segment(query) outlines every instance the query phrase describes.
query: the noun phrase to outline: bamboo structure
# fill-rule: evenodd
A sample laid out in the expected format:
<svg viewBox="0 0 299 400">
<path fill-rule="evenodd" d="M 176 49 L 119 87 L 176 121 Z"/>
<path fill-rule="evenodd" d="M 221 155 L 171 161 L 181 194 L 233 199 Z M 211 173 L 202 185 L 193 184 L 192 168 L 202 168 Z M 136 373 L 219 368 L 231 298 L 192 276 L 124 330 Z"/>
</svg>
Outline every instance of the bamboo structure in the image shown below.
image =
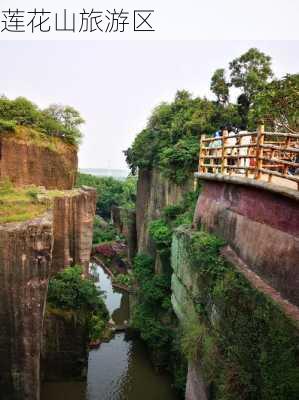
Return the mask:
<svg viewBox="0 0 299 400">
<path fill-rule="evenodd" d="M 202 135 L 200 141 L 200 149 L 198 169 L 199 174 L 209 173 L 213 174 L 245 176 L 245 177 L 257 180 L 265 180 L 272 184 L 272 178 L 276 176 L 276 183 L 283 184 L 286 182 L 295 182 L 298 191 L 299 189 L 299 133 L 265 132 L 263 124 L 254 132 L 243 131 L 233 134 L 223 131 L 222 137 L 210 137 Z"/>
</svg>

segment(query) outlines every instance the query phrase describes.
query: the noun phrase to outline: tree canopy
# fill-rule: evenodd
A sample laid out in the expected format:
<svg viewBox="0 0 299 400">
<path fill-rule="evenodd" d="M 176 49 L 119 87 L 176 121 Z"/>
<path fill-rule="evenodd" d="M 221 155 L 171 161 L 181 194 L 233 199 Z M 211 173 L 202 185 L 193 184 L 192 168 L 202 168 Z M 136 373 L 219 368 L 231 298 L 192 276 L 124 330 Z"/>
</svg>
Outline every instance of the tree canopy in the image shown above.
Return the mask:
<svg viewBox="0 0 299 400">
<path fill-rule="evenodd" d="M 241 91 L 237 99 L 237 104 L 242 126 L 247 126 L 249 122 L 249 113 L 257 95 L 263 91 L 264 91 L 271 78 L 273 77 L 273 72 L 271 66 L 271 57 L 267 55 L 255 48 L 251 48 L 239 57 L 236 58 L 229 63 L 229 79 L 226 78 L 226 71 L 222 68 L 216 70 L 213 75 L 211 81 L 211 90 L 215 95 L 219 103 L 223 105 L 227 104 L 229 100 L 230 90 L 233 87 Z"/>
<path fill-rule="evenodd" d="M 13 131 L 16 125 L 31 126 L 44 133 L 51 136 L 57 136 L 70 143 L 75 145 L 79 144 L 82 138 L 82 134 L 79 127 L 84 123 L 84 119 L 81 117 L 79 112 L 72 107 L 68 106 L 52 105 L 43 110 L 27 99 L 23 97 L 19 97 L 14 100 L 11 100 L 4 96 L 0 97 L 0 131 Z"/>
<path fill-rule="evenodd" d="M 211 91 L 215 94 L 219 103 L 224 105 L 228 103 L 229 99 L 229 83 L 226 78 L 225 73 L 225 69 L 221 68 L 222 69 L 217 69 L 214 73 L 211 79 L 211 83 L 210 87 Z"/>
<path fill-rule="evenodd" d="M 229 105 L 224 108 L 221 104 L 205 99 L 207 98 L 194 97 L 185 90 L 177 92 L 173 102 L 169 103 L 162 103 L 154 109 L 152 114 L 149 119 L 146 127 L 137 136 L 132 146 L 125 151 L 126 159 L 132 173 L 136 172 L 137 168 L 145 168 L 150 169 L 155 166 L 159 168 L 165 176 L 180 184 L 190 177 L 191 171 L 195 170 L 198 160 L 199 142 L 199 138 L 201 134 L 215 131 L 228 120 L 235 124 L 240 123 L 236 105 Z"/>
<path fill-rule="evenodd" d="M 271 128 L 275 130 L 285 130 L 293 132 L 299 131 L 299 74 L 288 74 L 280 80 L 276 79 L 266 85 L 263 91 L 260 92 L 256 95 L 252 109 L 251 119 L 263 119 L 266 124 Z"/>
<path fill-rule="evenodd" d="M 271 57 L 267 55 L 255 48 L 250 48 L 247 52 L 230 62 L 229 66 L 230 72 L 231 85 L 241 89 L 243 94 L 247 97 L 249 103 L 252 103 L 256 95 L 265 88 L 266 84 L 273 75 L 271 67 Z"/>
<path fill-rule="evenodd" d="M 124 180 L 118 180 L 111 177 L 100 177 L 89 174 L 79 173 L 77 176 L 77 180 L 76 185 L 80 187 L 81 185 L 90 186 L 96 188 L 97 194 L 97 201 L 96 206 L 98 215 L 108 220 L 110 219 L 111 211 L 112 206 L 119 206 L 129 208 L 134 208 L 136 197 L 136 177 L 129 177 Z"/>
<path fill-rule="evenodd" d="M 164 175 L 179 184 L 184 182 L 196 168 L 198 160 L 199 138 L 201 134 L 211 134 L 223 126 L 236 126 L 240 128 L 255 129 L 258 122 L 263 119 L 268 129 L 287 129 L 293 131 L 298 131 L 299 89 L 299 74 L 288 75 L 280 79 L 273 79 L 273 73 L 271 67 L 271 57 L 252 47 L 246 52 L 230 62 L 227 71 L 223 68 L 217 69 L 211 77 L 210 89 L 216 97 L 216 102 L 200 97 L 193 97 L 187 90 L 181 90 L 177 92 L 173 101 L 169 103 L 163 102 L 154 109 L 148 120 L 146 127 L 138 134 L 130 148 L 125 151 L 127 163 L 134 174 L 138 168 L 150 169 L 157 166 Z M 230 88 L 236 88 L 239 92 L 236 103 L 230 102 Z"/>
</svg>

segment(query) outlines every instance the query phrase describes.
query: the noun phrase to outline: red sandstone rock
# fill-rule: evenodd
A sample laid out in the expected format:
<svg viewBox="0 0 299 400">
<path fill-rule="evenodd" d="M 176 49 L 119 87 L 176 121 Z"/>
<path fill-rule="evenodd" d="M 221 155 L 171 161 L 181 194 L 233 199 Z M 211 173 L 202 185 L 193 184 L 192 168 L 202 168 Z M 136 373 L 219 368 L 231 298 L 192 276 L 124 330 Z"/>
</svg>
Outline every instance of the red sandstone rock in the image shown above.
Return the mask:
<svg viewBox="0 0 299 400">
<path fill-rule="evenodd" d="M 150 170 L 152 171 L 140 169 L 138 175 L 136 209 L 136 222 L 138 246 L 138 252 L 143 252 L 155 254 L 154 246 L 150 238 L 148 230 L 150 222 L 161 217 L 162 209 L 169 205 L 179 203 L 182 199 L 184 194 L 193 189 L 193 179 L 191 178 L 182 185 L 180 186 L 163 177 L 160 171 L 156 169 Z"/>
<path fill-rule="evenodd" d="M 79 263 L 87 267 L 89 260 L 92 244 L 92 223 L 95 210 L 96 195 L 93 189 L 77 190 L 74 196 L 58 198 L 54 203 L 54 210 L 48 212 L 45 216 L 31 221 L 20 223 L 13 223 L 0 225 L 0 372 L 0 394 L 4 396 L 5 400 L 38 400 L 40 395 L 40 358 L 43 320 L 48 282 L 51 275 L 67 265 Z"/>
<path fill-rule="evenodd" d="M 43 315 L 46 298 L 47 286 L 51 271 L 52 251 L 53 240 L 51 216 L 49 214 L 41 218 L 29 222 L 8 224 L 0 226 L 0 330 L 0 392 L 3 399 L 34 400 L 39 399 L 40 384 L 39 386 L 41 336 Z"/>
<path fill-rule="evenodd" d="M 13 137 L 0 135 L 0 180 L 4 178 L 9 178 L 12 183 L 16 186 L 32 185 L 39 186 L 43 186 L 48 189 L 70 189 L 74 186 L 78 162 L 77 157 L 77 151 L 75 147 L 67 144 L 61 145 L 61 149 L 58 151 L 45 146 L 41 146 L 23 141 L 17 140 Z"/>
<path fill-rule="evenodd" d="M 57 272 L 67 266 L 77 264 L 82 265 L 88 274 L 88 266 L 91 252 L 93 229 L 93 223 L 96 207 L 96 192 L 94 189 L 86 188 L 77 195 L 66 197 L 62 197 L 56 198 L 54 202 L 53 221 L 54 240 L 53 253 L 53 267 Z"/>
<path fill-rule="evenodd" d="M 252 186 L 243 185 L 226 182 L 207 181 L 203 185 L 203 190 L 198 200 L 194 220 L 195 225 L 199 223 L 208 230 L 224 238 L 242 260 L 271 286 L 281 293 L 283 297 L 298 306 L 299 302 L 299 213 L 298 200 L 278 192 L 270 191 Z"/>
</svg>

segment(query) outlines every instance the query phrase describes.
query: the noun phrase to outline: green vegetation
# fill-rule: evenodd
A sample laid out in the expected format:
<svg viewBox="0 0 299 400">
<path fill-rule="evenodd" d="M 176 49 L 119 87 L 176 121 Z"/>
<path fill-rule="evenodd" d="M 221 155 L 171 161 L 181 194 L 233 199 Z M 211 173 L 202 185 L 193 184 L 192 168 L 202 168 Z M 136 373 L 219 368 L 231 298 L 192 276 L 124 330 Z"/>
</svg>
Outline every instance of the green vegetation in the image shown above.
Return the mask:
<svg viewBox="0 0 299 400">
<path fill-rule="evenodd" d="M 140 254 L 135 257 L 133 268 L 133 272 L 139 286 L 139 290 L 138 297 L 139 301 L 134 310 L 133 321 L 133 326 L 141 331 L 141 337 L 146 341 L 150 348 L 156 352 L 164 353 L 160 359 L 162 363 L 167 356 L 167 352 L 169 348 L 173 334 L 172 329 L 161 322 L 160 318 L 165 315 L 165 311 L 171 314 L 171 308 L 169 300 L 171 295 L 169 277 L 154 274 L 154 268 L 153 259 L 145 254 Z"/>
<path fill-rule="evenodd" d="M 217 98 L 217 102 L 222 105 L 226 105 L 229 101 L 229 84 L 227 80 L 225 71 L 222 67 L 221 69 L 217 69 L 214 73 L 211 79 L 211 83 L 210 87 L 211 91 L 215 94 Z"/>
<path fill-rule="evenodd" d="M 166 207 L 161 213 L 161 217 L 149 224 L 149 234 L 155 246 L 157 260 L 151 260 L 148 256 L 140 254 L 135 258 L 133 270 L 139 287 L 133 321 L 134 326 L 140 330 L 142 338 L 147 342 L 155 357 L 162 365 L 171 364 L 170 357 L 177 357 L 177 377 L 181 390 L 184 385 L 184 367 L 186 358 L 194 360 L 200 357 L 211 391 L 211 398 L 224 400 L 237 399 L 269 399 L 295 398 L 291 383 L 298 379 L 297 369 L 294 375 L 290 369 L 295 367 L 295 359 L 298 355 L 298 347 L 279 335 L 281 327 L 279 322 L 273 336 L 270 330 L 269 317 L 262 314 L 263 306 L 276 321 L 279 314 L 284 325 L 293 329 L 277 308 L 248 285 L 245 281 L 218 253 L 224 241 L 203 232 L 195 233 L 188 249 L 188 262 L 192 264 L 198 278 L 199 293 L 193 300 L 197 317 L 186 322 L 181 336 L 176 324 L 170 301 L 170 262 L 172 234 L 179 226 L 192 223 L 197 193 L 186 195 L 182 203 Z M 211 135 L 222 126 L 235 126 L 242 129 L 256 129 L 257 124 L 263 121 L 267 130 L 298 130 L 298 92 L 299 86 L 298 75 L 288 75 L 280 80 L 273 78 L 270 57 L 256 49 L 251 49 L 230 63 L 228 72 L 223 68 L 217 69 L 211 78 L 211 89 L 216 97 L 215 101 L 193 96 L 185 90 L 178 91 L 172 102 L 161 104 L 154 109 L 145 128 L 137 136 L 132 146 L 125 151 L 126 159 L 133 174 L 139 169 L 150 170 L 155 168 L 161 171 L 162 175 L 175 183 L 183 186 L 197 168 L 200 135 L 205 134 Z M 230 94 L 232 88 L 237 94 L 237 102 L 231 102 Z M 275 377 L 270 375 L 270 363 L 275 363 Z M 271 354 L 271 349 L 278 347 L 280 355 Z M 289 358 L 290 349 L 296 353 Z M 257 332 L 262 332 L 261 337 L 257 339 Z M 259 309 L 259 315 L 255 316 L 255 309 Z M 154 270 L 155 261 L 159 276 Z M 284 388 L 277 388 L 284 381 Z M 282 364 L 284 369 L 278 376 Z M 294 330 L 289 338 L 294 338 Z M 288 349 L 284 354 L 285 343 Z"/>
<path fill-rule="evenodd" d="M 110 242 L 116 239 L 118 236 L 117 232 L 114 226 L 102 220 L 102 218 L 98 216 L 95 216 L 94 220 L 93 233 L 93 244 L 98 244 L 106 242 Z"/>
<path fill-rule="evenodd" d="M 134 327 L 140 330 L 141 336 L 146 342 L 153 353 L 156 365 L 163 367 L 171 366 L 170 369 L 174 377 L 175 385 L 180 392 L 184 393 L 186 378 L 186 359 L 182 354 L 179 340 L 181 333 L 171 305 L 171 282 L 170 255 L 171 239 L 173 231 L 176 227 L 182 223 L 192 223 L 194 207 L 198 196 L 198 191 L 195 192 L 186 194 L 182 202 L 176 205 L 172 205 L 167 207 L 162 210 L 162 218 L 151 222 L 149 230 L 150 235 L 156 245 L 157 255 L 160 259 L 163 266 L 160 273 L 156 274 L 154 270 L 154 260 L 149 256 L 142 254 L 137 255 L 133 264 L 133 272 L 137 282 L 138 288 L 138 301 L 134 310 L 133 321 Z"/>
<path fill-rule="evenodd" d="M 38 194 L 41 193 L 39 189 L 35 187 L 20 188 L 15 189 L 8 179 L 0 182 L 0 223 L 19 222 L 35 218 L 45 212 L 49 205 L 48 203 L 38 201 Z"/>
<path fill-rule="evenodd" d="M 135 279 L 136 279 L 134 275 L 130 270 L 127 274 L 117 274 L 113 279 L 113 283 L 125 286 L 128 288 L 133 288 L 135 284 Z"/>
<path fill-rule="evenodd" d="M 247 280 L 232 266 L 221 257 L 220 250 L 223 245 L 223 241 L 215 236 L 202 231 L 196 232 L 181 227 L 176 233 L 176 241 L 180 241 L 180 250 L 184 242 L 186 260 L 192 268 L 199 291 L 192 299 L 197 311 L 198 321 L 187 322 L 181 342 L 184 353 L 189 359 L 200 359 L 206 382 L 210 384 L 213 399 L 226 400 L 240 399 L 247 400 L 256 399 L 267 400 L 296 399 L 299 391 L 299 370 L 298 366 L 299 346 L 299 337 L 297 328 L 270 299 L 250 286 Z"/>
<path fill-rule="evenodd" d="M 156 246 L 158 251 L 163 252 L 170 255 L 170 251 L 172 235 L 175 228 L 181 225 L 186 224 L 192 224 L 193 216 L 197 199 L 199 194 L 199 188 L 197 191 L 191 192 L 185 194 L 183 200 L 178 204 L 170 205 L 166 207 L 162 210 L 162 217 L 158 219 L 151 222 L 149 228 L 149 233 L 154 242 Z"/>
<path fill-rule="evenodd" d="M 111 214 L 111 208 L 114 206 L 118 206 L 128 208 L 134 208 L 136 199 L 136 185 L 137 181 L 135 177 L 129 177 L 124 181 L 115 179 L 111 177 L 98 177 L 90 174 L 78 173 L 76 185 L 79 187 L 84 185 L 87 186 L 95 187 L 97 192 L 97 214 L 108 220 Z"/>
<path fill-rule="evenodd" d="M 183 329 L 183 333 L 181 337 L 181 348 L 183 353 L 187 359 L 194 362 L 198 361 L 199 356 L 199 349 L 202 348 L 204 341 L 207 336 L 207 333 L 204 327 L 204 325 L 200 324 L 199 319 L 189 319 L 184 325 Z"/>
<path fill-rule="evenodd" d="M 158 219 L 158 220 L 153 221 L 150 223 L 150 227 L 149 231 L 150 235 L 154 241 L 158 249 L 161 250 L 166 247 L 170 247 L 171 243 L 172 233 L 171 229 L 167 223 L 162 219 Z"/>
<path fill-rule="evenodd" d="M 171 274 L 156 275 L 154 271 L 154 263 L 152 258 L 144 254 L 140 254 L 135 257 L 133 265 L 133 272 L 139 288 L 138 293 L 138 301 L 133 311 L 132 320 L 133 327 L 139 330 L 142 338 L 150 348 L 155 366 L 159 368 L 167 368 L 174 376 L 174 383 L 177 388 L 183 395 L 185 388 L 187 369 L 186 359 L 182 357 L 179 349 L 178 336 L 179 334 L 177 320 L 172 310 L 170 298 L 171 294 L 170 283 Z"/>
<path fill-rule="evenodd" d="M 90 174 L 78 173 L 76 185 L 77 187 L 86 186 L 94 187 L 97 193 L 96 214 L 97 214 L 94 220 L 93 244 L 97 244 L 114 241 L 121 238 L 114 226 L 106 221 L 110 221 L 112 207 L 116 206 L 128 209 L 132 209 L 135 207 L 136 195 L 136 189 L 137 179 L 134 177 L 129 177 L 124 180 L 118 180 L 111 177 L 98 177 Z"/>
<path fill-rule="evenodd" d="M 109 315 L 100 292 L 98 290 L 93 281 L 83 277 L 82 272 L 83 272 L 81 266 L 67 267 L 50 280 L 48 292 L 48 306 L 52 311 L 57 310 L 64 315 L 70 315 L 87 323 L 87 327 L 90 340 L 96 340 L 101 338 L 104 333 L 109 317 Z"/>
<path fill-rule="evenodd" d="M 9 138 L 10 140 L 14 140 L 18 142 L 25 143 L 28 145 L 34 145 L 40 147 L 46 148 L 54 152 L 64 154 L 69 150 L 74 151 L 74 145 L 63 140 L 57 136 L 50 136 L 45 133 L 43 133 L 36 128 L 25 126 L 17 125 L 13 122 L 7 121 L 6 126 L 12 125 L 12 129 L 3 128 L 2 131 L 5 135 L 5 137 Z M 0 134 L 1 132 L 1 121 L 0 123 Z"/>
<path fill-rule="evenodd" d="M 95 188 L 97 193 L 96 214 L 94 221 L 93 240 L 93 244 L 109 243 L 121 238 L 116 229 L 113 225 L 106 221 L 110 221 L 112 207 L 122 207 L 128 209 L 132 209 L 135 207 L 136 195 L 136 187 L 137 179 L 134 177 L 129 177 L 124 180 L 120 180 L 109 177 L 101 177 L 88 174 L 78 173 L 76 185 L 77 187 L 84 186 L 90 186 Z"/>
<path fill-rule="evenodd" d="M 2 119 L 0 119 L 0 133 L 5 132 L 14 132 L 16 128 L 16 123 L 13 121 L 9 121 Z"/>
<path fill-rule="evenodd" d="M 255 97 L 260 91 L 263 91 L 273 74 L 271 66 L 271 57 L 267 55 L 255 48 L 251 48 L 245 53 L 230 62 L 229 66 L 230 72 L 230 78 L 231 80 L 230 85 L 242 90 L 242 95 L 246 98 L 248 103 L 251 105 Z"/>
<path fill-rule="evenodd" d="M 226 77 L 226 73 L 224 69 L 220 69 L 216 70 L 212 77 L 211 85 L 211 89 L 217 98 L 217 102 L 223 106 L 229 105 L 229 94 L 231 86 L 238 89 L 241 92 L 237 99 L 237 106 L 239 115 L 241 119 L 241 125 L 250 129 L 255 129 L 258 122 L 264 122 L 268 130 L 299 131 L 299 98 L 298 94 L 299 88 L 299 74 L 288 74 L 284 77 L 280 79 L 273 78 L 273 72 L 271 66 L 271 57 L 252 47 L 244 54 L 229 63 L 230 77 L 230 81 Z"/>
<path fill-rule="evenodd" d="M 185 90 L 178 91 L 172 103 L 162 103 L 154 109 L 145 128 L 137 136 L 132 146 L 125 151 L 127 162 L 134 175 L 138 168 L 145 169 L 151 169 L 155 167 L 161 170 L 164 176 L 179 184 L 183 184 L 197 168 L 200 134 L 212 134 L 222 126 L 234 126 L 244 129 L 256 129 L 257 124 L 263 120 L 268 130 L 280 129 L 294 131 L 299 130 L 298 101 L 299 79 L 298 74 L 288 75 L 284 78 L 271 80 L 273 76 L 270 57 L 257 49 L 252 48 L 229 64 L 229 74 L 222 68 L 217 69 L 212 76 L 210 89 L 216 95 L 216 101 L 212 101 L 205 98 L 193 97 Z M 236 103 L 230 102 L 230 91 L 232 87 L 238 94 Z"/>
<path fill-rule="evenodd" d="M 254 105 L 252 108 L 250 118 L 253 120 L 263 119 L 271 130 L 275 130 L 297 132 L 299 131 L 299 74 L 295 74 L 291 75 L 289 74 L 280 80 L 276 79 L 266 85 L 265 89 L 257 94 L 254 100 Z"/>
<path fill-rule="evenodd" d="M 236 105 L 230 105 L 225 108 L 221 107 L 217 102 L 213 102 L 203 98 L 193 98 L 189 92 L 184 91 L 178 91 L 173 102 L 169 104 L 164 102 L 154 110 L 145 129 L 137 135 L 132 147 L 125 151 L 127 162 L 133 173 L 135 173 L 137 168 L 145 168 L 150 169 L 154 167 L 158 167 L 166 177 L 179 184 L 184 183 L 196 169 L 198 160 L 199 142 L 199 136 L 204 133 L 208 133 L 219 129 L 219 125 L 223 125 L 228 121 L 236 124 L 240 123 Z"/>
<path fill-rule="evenodd" d="M 48 210 L 52 205 L 54 197 L 65 196 L 72 196 L 76 194 L 76 190 L 65 191 L 55 190 L 46 190 L 42 187 L 37 187 L 32 185 L 19 188 L 14 187 L 12 183 L 7 179 L 0 181 L 0 223 L 20 222 L 32 219 L 40 216 Z"/>
<path fill-rule="evenodd" d="M 73 145 L 77 145 L 81 142 L 82 134 L 79 127 L 85 122 L 78 112 L 72 107 L 68 106 L 52 105 L 43 110 L 39 109 L 34 103 L 23 97 L 19 97 L 14 100 L 10 100 L 3 95 L 0 99 L 0 132 L 14 132 L 17 126 L 23 126 L 30 127 L 47 137 L 58 137 Z"/>
</svg>

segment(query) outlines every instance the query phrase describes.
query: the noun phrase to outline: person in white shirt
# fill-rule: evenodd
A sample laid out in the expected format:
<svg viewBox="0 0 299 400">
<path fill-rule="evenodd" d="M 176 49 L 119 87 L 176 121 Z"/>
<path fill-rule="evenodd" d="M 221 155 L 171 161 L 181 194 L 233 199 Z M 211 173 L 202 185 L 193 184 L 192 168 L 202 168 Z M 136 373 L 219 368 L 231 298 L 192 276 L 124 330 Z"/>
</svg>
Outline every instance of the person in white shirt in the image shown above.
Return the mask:
<svg viewBox="0 0 299 400">
<path fill-rule="evenodd" d="M 214 135 L 214 138 L 217 138 L 217 140 L 215 140 L 209 144 L 209 148 L 213 148 L 212 149 L 221 147 L 222 146 L 221 133 L 220 131 L 216 131 Z M 220 161 L 217 157 L 214 161 L 212 158 L 211 163 L 212 173 L 218 173 L 218 166 L 220 162 Z M 210 151 L 210 155 L 212 155 L 215 157 L 219 155 L 219 152 L 221 152 L 221 150 L 217 149 Z"/>
</svg>

